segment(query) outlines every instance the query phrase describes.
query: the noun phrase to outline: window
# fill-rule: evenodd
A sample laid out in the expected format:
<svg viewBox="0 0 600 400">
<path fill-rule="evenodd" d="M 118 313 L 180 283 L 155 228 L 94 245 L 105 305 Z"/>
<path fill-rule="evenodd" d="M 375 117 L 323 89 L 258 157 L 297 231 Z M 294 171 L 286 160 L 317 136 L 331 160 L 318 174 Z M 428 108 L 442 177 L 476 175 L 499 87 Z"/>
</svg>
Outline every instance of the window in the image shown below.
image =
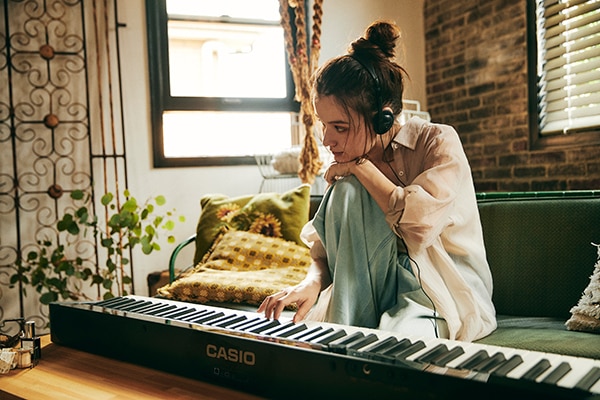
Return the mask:
<svg viewBox="0 0 600 400">
<path fill-rule="evenodd" d="M 147 11 L 154 161 L 156 167 L 211 165 L 255 164 L 254 155 L 271 153 L 293 146 L 298 106 L 294 99 L 293 81 L 286 59 L 283 31 L 279 23 L 279 0 L 146 0 Z"/>
<path fill-rule="evenodd" d="M 530 43 L 536 50 L 530 49 L 530 97 L 532 116 L 531 124 L 533 141 L 550 145 L 580 144 L 600 141 L 600 0 L 529 0 L 529 13 Z"/>
</svg>

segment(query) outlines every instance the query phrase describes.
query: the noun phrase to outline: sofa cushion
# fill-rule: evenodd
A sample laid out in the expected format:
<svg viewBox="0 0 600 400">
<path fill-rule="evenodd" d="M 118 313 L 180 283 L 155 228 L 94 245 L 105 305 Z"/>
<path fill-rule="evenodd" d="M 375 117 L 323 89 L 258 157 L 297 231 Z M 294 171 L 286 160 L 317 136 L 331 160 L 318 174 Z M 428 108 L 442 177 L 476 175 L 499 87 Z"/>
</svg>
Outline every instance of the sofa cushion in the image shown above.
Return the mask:
<svg viewBox="0 0 600 400">
<path fill-rule="evenodd" d="M 299 236 L 303 226 L 308 222 L 310 194 L 310 185 L 304 184 L 285 193 L 265 193 L 235 197 L 230 197 L 220 194 L 213 194 L 202 197 L 201 202 L 201 213 L 197 227 L 196 246 L 194 258 L 194 265 L 198 264 L 206 253 L 223 227 L 228 225 L 237 230 L 249 230 L 252 226 L 252 222 L 258 219 L 266 217 L 277 225 L 270 236 L 278 237 L 295 242 L 300 245 L 304 245 Z"/>
<path fill-rule="evenodd" d="M 488 336 L 476 341 L 476 343 L 521 349 L 590 358 L 600 359 L 600 335 L 590 333 L 571 331 L 567 330 L 563 320 L 554 318 L 530 317 L 498 316 L 498 329 Z"/>
</svg>

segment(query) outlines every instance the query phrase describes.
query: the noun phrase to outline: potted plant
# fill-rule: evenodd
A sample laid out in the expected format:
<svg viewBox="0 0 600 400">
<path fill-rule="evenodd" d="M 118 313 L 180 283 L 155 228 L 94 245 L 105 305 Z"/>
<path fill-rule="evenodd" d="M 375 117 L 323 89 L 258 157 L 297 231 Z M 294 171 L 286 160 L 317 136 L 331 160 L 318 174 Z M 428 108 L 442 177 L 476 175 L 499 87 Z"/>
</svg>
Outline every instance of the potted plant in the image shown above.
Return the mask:
<svg viewBox="0 0 600 400">
<path fill-rule="evenodd" d="M 100 220 L 91 207 L 91 194 L 80 190 L 74 190 L 70 195 L 76 205 L 74 212 L 65 212 L 61 219 L 57 221 L 56 227 L 59 234 L 55 240 L 47 239 L 38 241 L 38 248 L 29 252 L 14 263 L 14 273 L 10 278 L 11 288 L 18 284 L 27 296 L 26 288 L 30 286 L 39 294 L 41 303 L 46 304 L 61 300 L 91 300 L 90 289 L 83 286 L 88 282 L 90 287 L 95 287 L 99 297 L 105 299 L 128 294 L 132 279 L 129 271 L 131 250 L 139 246 L 145 255 L 160 250 L 159 240 L 161 231 L 167 233 L 166 241 L 173 244 L 176 240 L 170 233 L 174 228 L 176 219 L 183 223 L 185 217 L 175 215 L 174 210 L 159 212 L 159 208 L 165 205 L 166 201 L 163 195 L 148 199 L 145 203 L 140 203 L 126 189 L 123 193 L 123 201 L 112 193 L 106 193 L 99 200 L 105 211 L 105 218 Z M 105 259 L 103 263 L 84 259 L 73 251 L 77 242 L 84 240 L 91 241 L 95 244 L 97 260 Z"/>
</svg>

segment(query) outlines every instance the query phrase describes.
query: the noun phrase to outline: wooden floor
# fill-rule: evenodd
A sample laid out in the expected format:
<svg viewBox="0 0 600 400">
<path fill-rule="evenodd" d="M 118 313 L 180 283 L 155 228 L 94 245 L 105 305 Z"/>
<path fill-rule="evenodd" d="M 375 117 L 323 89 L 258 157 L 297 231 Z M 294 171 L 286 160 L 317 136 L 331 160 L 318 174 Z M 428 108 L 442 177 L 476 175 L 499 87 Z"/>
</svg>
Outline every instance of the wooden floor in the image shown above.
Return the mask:
<svg viewBox="0 0 600 400">
<path fill-rule="evenodd" d="M 260 399 L 252 395 L 212 384 L 180 377 L 159 371 L 79 351 L 51 343 L 48 334 L 42 338 L 42 358 L 37 366 L 31 369 L 15 369 L 4 375 L 0 375 L 0 400 L 21 399 L 59 399 L 63 400 L 108 399 Z"/>
</svg>

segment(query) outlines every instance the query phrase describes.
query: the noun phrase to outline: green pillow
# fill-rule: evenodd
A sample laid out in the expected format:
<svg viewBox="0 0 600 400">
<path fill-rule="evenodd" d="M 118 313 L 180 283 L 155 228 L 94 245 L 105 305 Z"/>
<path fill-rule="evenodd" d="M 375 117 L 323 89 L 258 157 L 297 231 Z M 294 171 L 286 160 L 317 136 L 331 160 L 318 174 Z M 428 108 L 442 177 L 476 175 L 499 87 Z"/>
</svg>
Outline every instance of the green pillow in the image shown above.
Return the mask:
<svg viewBox="0 0 600 400">
<path fill-rule="evenodd" d="M 308 222 L 310 198 L 310 185 L 304 184 L 285 193 L 263 193 L 232 198 L 221 194 L 214 194 L 203 196 L 200 202 L 202 210 L 197 227 L 196 247 L 194 259 L 194 265 L 198 264 L 209 249 L 223 228 L 259 233 L 266 236 L 277 237 L 300 244 L 304 245 L 300 238 L 300 233 L 304 225 Z"/>
</svg>

